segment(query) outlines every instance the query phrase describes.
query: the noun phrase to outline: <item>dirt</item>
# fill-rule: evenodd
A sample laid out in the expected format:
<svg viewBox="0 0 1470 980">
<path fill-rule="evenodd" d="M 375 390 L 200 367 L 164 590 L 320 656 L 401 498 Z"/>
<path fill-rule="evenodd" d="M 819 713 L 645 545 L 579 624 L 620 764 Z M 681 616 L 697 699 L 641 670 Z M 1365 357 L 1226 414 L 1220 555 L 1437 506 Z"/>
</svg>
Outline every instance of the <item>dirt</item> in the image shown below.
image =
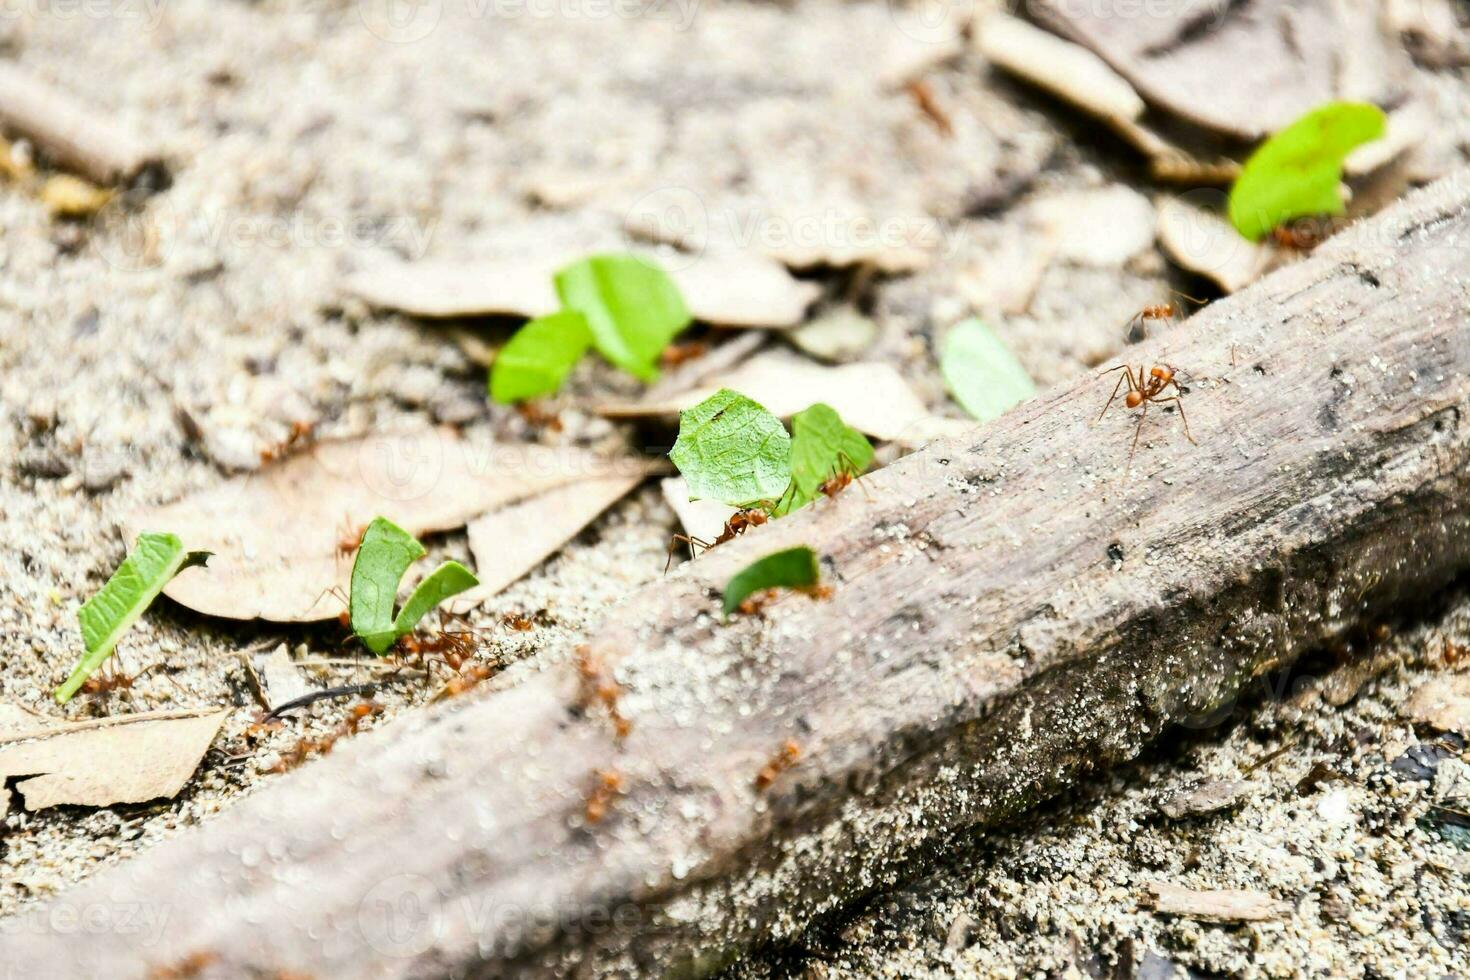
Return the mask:
<svg viewBox="0 0 1470 980">
<path fill-rule="evenodd" d="M 589 359 L 559 402 L 559 434 L 488 402 L 473 340 L 498 344 L 509 328 L 498 322 L 421 323 L 340 298 L 339 277 L 380 258 L 469 258 L 511 252 L 529 241 L 609 242 L 656 191 L 683 202 L 669 220 L 712 249 L 731 234 L 761 244 L 815 235 L 815 245 L 840 250 L 870 224 L 936 245 L 928 269 L 889 277 L 816 269 L 824 310 L 861 309 L 881 328 L 870 356 L 899 366 L 936 413 L 953 415 L 932 355 L 944 328 L 971 312 L 983 313 L 1042 387 L 1110 361 L 1126 347 L 1126 321 L 1143 306 L 1204 288 L 1170 268 L 1151 241 L 1156 189 L 1131 153 L 1087 122 L 991 71 L 968 50 L 922 72 L 955 128 L 947 138 L 902 88 L 882 82 L 873 66 L 916 50 L 904 9 L 882 3 L 669 3 L 632 18 L 611 7 L 426 4 L 407 22 L 385 23 L 375 3 L 117 4 L 17 13 L 3 35 L 22 66 L 97 105 L 168 152 L 173 182 L 154 196 L 130 195 L 89 222 L 56 222 L 26 184 L 0 183 L 0 411 L 0 536 L 0 699 L 64 716 L 216 704 L 237 709 L 181 797 L 148 805 L 9 814 L 0 840 L 0 914 L 12 914 L 223 809 L 275 777 L 300 741 L 338 732 L 353 699 L 322 701 L 258 740 L 246 734 L 260 712 L 248 669 L 282 642 L 294 651 L 312 688 L 377 681 L 378 726 L 429 701 L 449 677 L 443 670 L 391 672 L 343 645 L 341 631 L 222 623 L 162 601 L 120 644 L 118 670 L 163 665 L 111 699 L 83 698 L 61 711 L 47 697 L 79 652 L 74 613 L 126 553 L 117 529 L 123 515 L 255 466 L 301 420 L 324 439 L 432 420 L 540 442 L 666 447 L 669 433 L 614 426 L 582 410 L 590 399 L 637 386 Z M 1442 621 L 1393 642 L 1405 659 L 1345 708 L 1264 705 L 1222 729 L 1209 729 L 956 858 L 955 868 L 812 935 L 813 954 L 759 957 L 741 971 L 985 975 L 1058 971 L 1155 953 L 1201 970 L 1274 975 L 1317 936 L 1323 973 L 1369 965 L 1384 974 L 1463 970 L 1458 936 L 1470 898 L 1454 846 L 1417 829 L 1426 791 L 1377 774 L 1388 746 L 1412 737 L 1395 714 L 1412 681 L 1434 675 L 1428 652 L 1435 629 L 1462 633 L 1463 602 Z M 674 518 L 652 484 L 611 510 L 564 551 L 473 616 L 498 687 L 559 658 L 619 598 L 660 574 Z M 1145 872 L 1189 883 L 1262 888 L 1295 904 L 1290 923 L 1208 928 L 1140 913 L 1131 894 Z M 1247 778 L 1260 790 L 1230 814 L 1160 830 L 1153 797 L 1202 776 L 1233 779 L 1293 730 L 1301 742 Z M 1293 773 L 1363 726 L 1375 735 L 1333 757 L 1355 778 L 1297 798 Z M 1429 80 L 1444 119 L 1464 118 L 1466 78 L 1446 71 Z M 1317 817 L 1321 793 L 1347 793 L 1347 821 Z M 468 557 L 462 533 L 432 539 L 435 555 Z M 960 914 L 976 920 L 959 949 L 943 948 Z M 1329 921 L 1321 909 L 1334 896 L 1359 918 Z M 945 28 L 918 38 L 919 51 L 957 39 Z M 529 631 L 503 619 L 543 611 Z"/>
</svg>

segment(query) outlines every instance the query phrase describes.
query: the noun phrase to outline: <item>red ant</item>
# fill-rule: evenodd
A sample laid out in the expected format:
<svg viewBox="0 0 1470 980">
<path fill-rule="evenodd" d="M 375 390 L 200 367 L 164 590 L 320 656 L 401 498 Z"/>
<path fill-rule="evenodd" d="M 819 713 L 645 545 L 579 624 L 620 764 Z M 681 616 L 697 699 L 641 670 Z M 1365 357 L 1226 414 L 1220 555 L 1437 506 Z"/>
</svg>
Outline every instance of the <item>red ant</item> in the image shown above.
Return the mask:
<svg viewBox="0 0 1470 980">
<path fill-rule="evenodd" d="M 363 722 L 382 713 L 385 708 L 375 700 L 364 700 L 355 704 L 350 708 L 346 719 L 335 731 L 317 739 L 303 737 L 283 753 L 271 771 L 278 774 L 286 772 L 301 764 L 310 754 L 325 755 L 330 753 L 339 739 L 357 734 Z M 267 732 L 274 729 L 261 725 L 261 731 Z"/>
<path fill-rule="evenodd" d="M 457 671 L 474 655 L 478 642 L 478 636 L 471 630 L 450 631 L 440 630 L 428 639 L 421 639 L 411 633 L 399 638 L 396 647 L 404 656 L 422 658 L 437 654 L 453 670 Z"/>
<path fill-rule="evenodd" d="M 1292 251 L 1310 252 L 1333 233 L 1335 223 L 1333 219 L 1324 217 L 1301 217 L 1287 222 L 1272 229 L 1271 236 L 1273 243 L 1280 248 Z"/>
<path fill-rule="evenodd" d="M 930 120 L 945 138 L 953 135 L 953 124 L 948 114 L 940 105 L 931 87 L 927 82 L 915 79 L 909 82 L 905 88 L 917 106 Z"/>
<path fill-rule="evenodd" d="M 660 365 L 665 368 L 672 368 L 700 358 L 706 355 L 709 349 L 709 344 L 702 341 L 693 341 L 686 343 L 668 345 L 660 355 Z"/>
<path fill-rule="evenodd" d="M 197 951 L 187 955 L 171 964 L 156 966 L 150 969 L 147 975 L 149 980 L 191 980 L 198 977 L 207 968 L 215 963 L 219 958 L 217 954 L 207 951 Z"/>
<path fill-rule="evenodd" d="M 600 770 L 595 774 L 597 778 L 592 791 L 587 799 L 584 816 L 588 824 L 598 823 L 605 817 L 613 799 L 624 792 L 624 783 L 621 775 L 613 770 Z"/>
<path fill-rule="evenodd" d="M 1125 407 L 1129 409 L 1142 407 L 1129 457 L 1130 466 L 1135 453 L 1149 404 L 1159 405 L 1170 402 L 1176 403 L 1183 424 L 1186 436 L 1192 444 L 1198 444 L 1191 434 L 1183 408 L 1181 396 L 1183 392 L 1175 379 L 1175 370 L 1165 365 L 1155 365 L 1145 377 L 1142 366 L 1138 366 L 1136 378 L 1132 368 L 1125 364 L 1111 369 L 1107 373 L 1120 370 L 1124 372 L 1104 408 L 1097 418 L 1100 422 L 1126 380 L 1128 389 L 1125 399 Z M 1173 387 L 1176 394 L 1166 398 L 1159 397 L 1168 387 Z"/>
<path fill-rule="evenodd" d="M 618 703 L 622 692 L 621 687 L 599 657 L 593 654 L 589 646 L 584 644 L 577 647 L 577 668 L 581 685 L 579 706 L 585 709 L 601 703 L 611 720 L 616 737 L 621 741 L 631 732 L 632 724 L 619 710 Z"/>
<path fill-rule="evenodd" d="M 305 420 L 299 420 L 292 422 L 288 435 L 283 441 L 260 452 L 260 463 L 269 463 L 288 454 L 311 439 L 315 427 L 313 423 Z"/>
<path fill-rule="evenodd" d="M 544 428 L 553 432 L 563 432 L 563 424 L 558 413 L 554 411 L 543 409 L 530 402 L 521 402 L 516 405 L 516 412 L 529 424 L 537 428 Z"/>
<path fill-rule="evenodd" d="M 760 769 L 755 779 L 754 784 L 757 791 L 763 791 L 771 786 L 780 775 L 798 762 L 801 756 L 801 749 L 797 742 L 788 739 L 784 744 L 779 752 Z"/>
<path fill-rule="evenodd" d="M 676 534 L 672 536 L 665 568 L 666 574 L 671 564 L 675 546 L 682 541 L 690 547 L 692 559 L 695 546 L 705 551 L 734 539 L 750 528 L 763 525 L 770 520 L 768 509 L 752 507 L 738 510 L 726 521 L 722 530 L 712 542 L 684 534 Z"/>
<path fill-rule="evenodd" d="M 495 668 L 484 664 L 475 664 L 464 670 L 460 671 L 446 683 L 439 697 L 444 698 L 459 696 L 495 675 Z"/>
<path fill-rule="evenodd" d="M 129 675 L 115 669 L 104 675 L 94 675 L 85 680 L 80 689 L 80 693 L 101 697 L 106 700 L 115 692 L 125 690 L 130 691 L 137 680 L 154 671 L 165 667 L 161 662 L 139 670 L 136 674 Z M 172 682 L 172 677 L 167 678 Z"/>
<path fill-rule="evenodd" d="M 737 608 L 737 612 L 743 615 L 763 614 L 765 608 L 779 596 L 780 590 L 775 587 L 758 591 L 741 602 Z M 815 601 L 829 599 L 834 593 L 833 587 L 824 583 L 810 586 L 792 587 L 792 591 L 802 593 Z"/>
<path fill-rule="evenodd" d="M 339 561 L 351 556 L 360 548 L 362 540 L 369 525 L 361 524 L 353 528 L 349 519 L 345 517 L 343 523 L 339 527 L 339 536 L 336 545 L 336 556 Z"/>
<path fill-rule="evenodd" d="M 1140 341 L 1148 337 L 1148 325 L 1150 321 L 1158 322 L 1171 321 L 1182 315 L 1182 307 L 1172 302 L 1146 305 L 1125 324 L 1125 332 L 1130 342 Z M 1176 293 L 1182 298 L 1201 306 L 1205 305 L 1205 301 L 1180 293 Z"/>
<path fill-rule="evenodd" d="M 542 608 L 529 615 L 525 615 L 518 613 L 507 613 L 501 617 L 501 622 L 512 630 L 519 631 L 529 631 L 538 626 L 549 626 L 554 624 L 555 620 L 546 608 Z"/>
</svg>

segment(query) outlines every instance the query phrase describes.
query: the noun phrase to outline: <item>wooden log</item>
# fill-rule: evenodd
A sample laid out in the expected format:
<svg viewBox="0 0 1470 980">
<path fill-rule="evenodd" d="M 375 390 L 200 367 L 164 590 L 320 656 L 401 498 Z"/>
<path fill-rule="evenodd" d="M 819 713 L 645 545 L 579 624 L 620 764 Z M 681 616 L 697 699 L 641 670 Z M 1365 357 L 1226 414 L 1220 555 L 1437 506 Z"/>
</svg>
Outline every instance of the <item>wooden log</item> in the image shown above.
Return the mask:
<svg viewBox="0 0 1470 980">
<path fill-rule="evenodd" d="M 42 81 L 10 62 L 0 60 L 0 126 L 32 140 L 41 152 L 58 164 L 96 183 L 106 185 L 132 182 L 148 171 L 162 170 L 162 155 L 114 122 L 111 117 L 96 110 L 69 94 Z"/>
<path fill-rule="evenodd" d="M 1187 379 L 1191 446 L 1176 414 L 1152 410 L 1130 471 L 1135 415 L 1118 407 L 1096 423 L 1115 374 L 1064 384 L 967 437 L 935 444 L 864 480 L 867 486 L 746 534 L 629 598 L 593 636 L 583 672 L 564 662 L 471 705 L 409 718 L 346 745 L 204 826 L 66 894 L 31 916 L 7 923 L 6 963 L 17 976 L 139 975 L 203 956 L 221 976 L 477 977 L 708 974 L 756 941 L 783 936 L 856 896 L 914 873 L 958 835 L 1030 806 L 1091 769 L 1129 757 L 1171 723 L 1202 723 L 1256 677 L 1405 599 L 1428 594 L 1470 564 L 1470 172 L 1457 174 L 1133 352 L 1132 361 L 1170 363 Z M 720 621 L 717 590 L 752 558 L 802 541 L 818 548 L 836 595 L 824 602 L 791 595 L 757 616 Z M 600 663 L 622 686 L 616 708 L 633 726 L 625 739 L 595 697 Z M 793 765 L 772 766 L 789 740 L 800 748 Z M 76 937 L 56 923 L 94 923 Z"/>
</svg>

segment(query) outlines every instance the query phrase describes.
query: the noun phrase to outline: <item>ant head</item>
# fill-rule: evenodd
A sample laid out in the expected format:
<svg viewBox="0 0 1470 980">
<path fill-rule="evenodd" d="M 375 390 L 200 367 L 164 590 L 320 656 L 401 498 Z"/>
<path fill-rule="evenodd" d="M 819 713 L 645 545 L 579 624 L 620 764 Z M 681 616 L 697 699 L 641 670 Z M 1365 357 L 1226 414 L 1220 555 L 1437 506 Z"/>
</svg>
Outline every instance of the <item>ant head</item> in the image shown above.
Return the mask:
<svg viewBox="0 0 1470 980">
<path fill-rule="evenodd" d="M 1136 408 L 1142 402 L 1142 396 L 1140 392 L 1136 391 L 1131 391 L 1126 395 L 1125 402 L 1126 408 Z"/>
<path fill-rule="evenodd" d="M 1150 373 L 1151 377 L 1166 382 L 1172 379 L 1173 375 L 1172 369 L 1161 365 L 1152 367 Z"/>
</svg>

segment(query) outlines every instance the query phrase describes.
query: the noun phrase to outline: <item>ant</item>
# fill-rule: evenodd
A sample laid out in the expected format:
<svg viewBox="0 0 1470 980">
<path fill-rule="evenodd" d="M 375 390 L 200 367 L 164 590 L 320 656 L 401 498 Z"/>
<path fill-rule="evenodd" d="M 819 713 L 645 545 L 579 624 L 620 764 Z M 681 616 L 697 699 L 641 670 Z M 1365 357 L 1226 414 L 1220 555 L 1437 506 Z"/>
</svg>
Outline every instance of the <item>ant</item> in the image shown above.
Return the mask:
<svg viewBox="0 0 1470 980">
<path fill-rule="evenodd" d="M 759 771 L 754 781 L 757 792 L 767 790 L 782 773 L 794 766 L 799 760 L 801 756 L 801 749 L 797 742 L 788 739 L 777 754 L 770 759 Z"/>
<path fill-rule="evenodd" d="M 363 700 L 353 705 L 349 710 L 347 718 L 335 731 L 317 739 L 303 737 L 283 753 L 271 771 L 278 774 L 284 773 L 296 767 L 312 754 L 325 755 L 330 753 L 339 739 L 357 734 L 363 722 L 382 713 L 385 707 L 373 700 Z M 262 731 L 271 731 L 268 727 L 262 726 Z"/>
<path fill-rule="evenodd" d="M 1308 253 L 1312 251 L 1336 230 L 1334 220 L 1326 217 L 1302 217 L 1277 226 L 1271 230 L 1272 241 L 1277 247 L 1287 250 Z"/>
<path fill-rule="evenodd" d="M 1453 667 L 1470 656 L 1470 648 L 1464 647 L 1447 639 L 1443 641 L 1442 662 L 1447 666 Z"/>
<path fill-rule="evenodd" d="M 1148 325 L 1149 321 L 1160 322 L 1171 321 L 1182 315 L 1182 307 L 1172 302 L 1146 305 L 1125 324 L 1125 331 L 1128 341 L 1136 343 L 1148 337 Z M 1175 294 L 1200 306 L 1205 305 L 1205 301 L 1180 293 Z"/>
<path fill-rule="evenodd" d="M 597 778 L 592 791 L 587 799 L 584 816 L 587 824 L 597 824 L 605 817 L 613 799 L 624 792 L 624 782 L 621 774 L 611 770 L 600 770 L 595 773 Z"/>
<path fill-rule="evenodd" d="M 283 441 L 260 452 L 260 463 L 269 463 L 286 455 L 310 440 L 314 432 L 314 423 L 302 419 L 292 422 L 288 435 Z"/>
<path fill-rule="evenodd" d="M 534 427 L 546 429 L 558 433 L 563 431 L 563 424 L 558 413 L 553 410 L 544 409 L 530 402 L 521 402 L 516 404 L 516 410 L 523 420 Z"/>
<path fill-rule="evenodd" d="M 780 590 L 776 588 L 769 588 L 755 593 L 745 599 L 737 606 L 737 612 L 743 615 L 754 615 L 763 614 L 765 608 L 779 596 Z M 815 601 L 828 599 L 834 594 L 833 586 L 825 584 L 792 587 L 792 591 L 800 592 Z"/>
<path fill-rule="evenodd" d="M 915 79 L 907 83 L 906 90 L 922 113 L 926 115 L 944 137 L 951 137 L 954 131 L 951 118 L 938 102 L 932 87 L 927 82 Z"/>
<path fill-rule="evenodd" d="M 1149 404 L 1159 405 L 1170 402 L 1176 403 L 1183 424 L 1186 436 L 1192 444 L 1198 444 L 1190 432 L 1180 396 L 1183 392 L 1175 378 L 1175 370 L 1167 365 L 1154 365 L 1146 377 L 1140 364 L 1136 378 L 1132 368 L 1125 364 L 1108 370 L 1105 374 L 1120 370 L 1124 372 L 1104 408 L 1097 418 L 1099 422 L 1117 396 L 1119 390 L 1126 380 L 1128 388 L 1124 404 L 1129 409 L 1142 407 L 1129 457 L 1130 468 L 1135 453 Z M 1158 397 L 1171 386 L 1177 394 L 1164 398 Z"/>
<path fill-rule="evenodd" d="M 672 368 L 703 357 L 708 353 L 709 344 L 701 340 L 678 344 L 672 344 L 664 348 L 660 356 L 660 365 L 665 368 Z"/>
<path fill-rule="evenodd" d="M 477 648 L 478 636 L 471 630 L 448 631 L 440 630 L 428 639 L 420 639 L 412 633 L 401 636 L 395 645 L 401 654 L 422 659 L 427 656 L 438 655 L 453 670 L 458 671 L 466 661 L 472 658 Z"/>
<path fill-rule="evenodd" d="M 745 532 L 749 528 L 764 525 L 770 518 L 768 509 L 760 507 L 752 507 L 738 510 L 727 519 L 721 532 L 712 542 L 684 534 L 676 534 L 672 536 L 666 562 L 665 574 L 670 567 L 674 550 L 678 543 L 683 542 L 689 546 L 693 558 L 693 549 L 697 546 L 704 551 L 732 540 Z"/>
<path fill-rule="evenodd" d="M 469 669 L 460 671 L 446 683 L 444 687 L 434 700 L 452 697 L 456 697 L 468 691 L 494 675 L 496 669 L 484 664 L 474 664 Z"/>
<path fill-rule="evenodd" d="M 532 630 L 537 626 L 547 626 L 552 625 L 556 622 L 547 609 L 543 608 L 530 615 L 525 615 L 517 613 L 508 613 L 502 616 L 501 622 L 512 630 L 524 632 Z"/>
<path fill-rule="evenodd" d="M 208 951 L 197 951 L 187 955 L 171 964 L 155 966 L 147 974 L 149 980 L 191 980 L 201 975 L 204 970 L 214 964 L 219 958 L 216 953 Z"/>
<path fill-rule="evenodd" d="M 164 664 L 159 661 L 130 675 L 114 669 L 102 676 L 94 675 L 85 680 L 80 689 L 81 693 L 100 697 L 105 700 L 116 692 L 125 690 L 130 692 L 137 680 L 152 672 L 163 668 Z M 172 683 L 172 678 L 165 674 Z"/>
<path fill-rule="evenodd" d="M 353 527 L 349 518 L 344 517 L 343 523 L 339 527 L 339 536 L 336 545 L 336 558 L 340 561 L 352 555 L 360 548 L 362 540 L 369 525 L 363 524 Z"/>
<path fill-rule="evenodd" d="M 581 688 L 578 705 L 582 709 L 590 708 L 594 704 L 601 704 L 611 720 L 617 739 L 622 740 L 631 732 L 631 722 L 620 712 L 618 704 L 622 691 L 618 682 L 599 657 L 593 654 L 589 646 L 584 644 L 577 647 L 577 667 Z"/>
</svg>

